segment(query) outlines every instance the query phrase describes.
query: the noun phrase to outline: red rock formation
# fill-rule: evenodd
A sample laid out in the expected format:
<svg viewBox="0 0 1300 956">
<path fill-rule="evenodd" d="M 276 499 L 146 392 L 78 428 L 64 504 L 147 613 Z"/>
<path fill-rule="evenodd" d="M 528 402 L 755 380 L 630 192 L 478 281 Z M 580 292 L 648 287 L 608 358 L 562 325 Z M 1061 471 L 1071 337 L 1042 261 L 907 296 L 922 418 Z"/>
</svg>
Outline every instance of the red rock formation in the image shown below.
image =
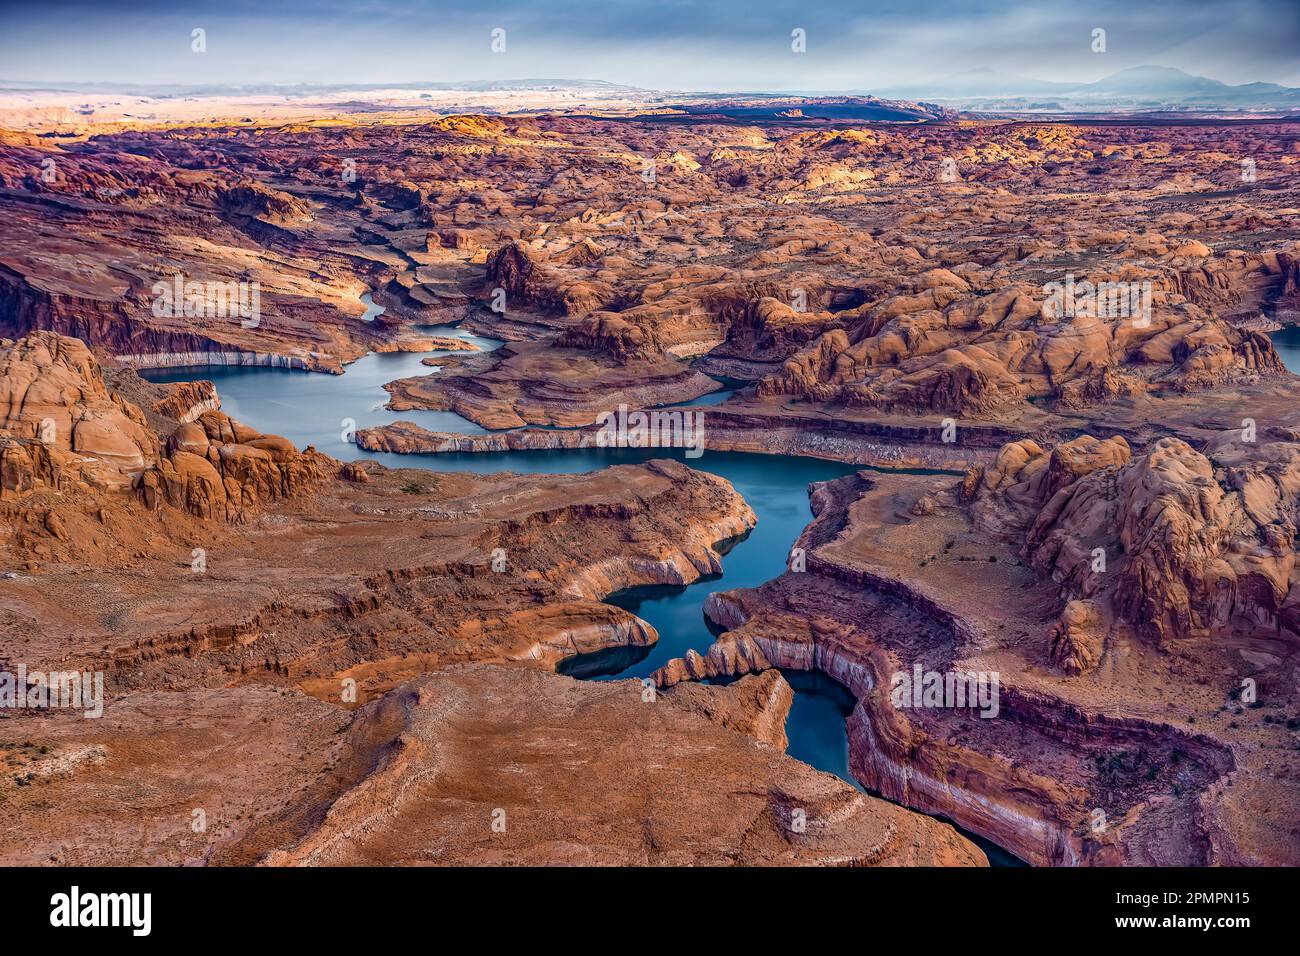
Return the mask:
<svg viewBox="0 0 1300 956">
<path fill-rule="evenodd" d="M 304 202 L 288 194 L 271 189 L 255 182 L 242 182 L 232 187 L 220 189 L 217 197 L 223 211 L 228 215 L 258 218 L 275 225 L 284 225 L 310 219 L 310 207 Z"/>
<path fill-rule="evenodd" d="M 0 497 L 22 499 L 39 487 L 121 493 L 136 489 L 150 509 L 166 503 L 202 518 L 244 521 L 265 502 L 302 493 L 321 482 L 330 461 L 310 450 L 300 453 L 283 437 L 263 435 L 203 405 L 217 403 L 210 383 L 171 390 L 160 404 L 163 413 L 183 422 L 166 442 L 166 454 L 160 454 L 160 441 L 140 409 L 106 387 L 99 364 L 83 342 L 50 332 L 35 332 L 15 342 L 0 339 Z M 197 411 L 197 421 L 185 421 Z"/>
<path fill-rule="evenodd" d="M 219 412 L 204 412 L 196 421 L 182 424 L 167 441 L 168 454 L 155 469 L 145 472 L 140 481 L 140 493 L 147 507 L 156 509 L 165 503 L 205 519 L 218 518 L 230 521 L 245 521 L 266 502 L 306 493 L 321 482 L 330 469 L 330 460 L 309 448 L 300 453 L 287 439 L 272 435 L 263 435 Z"/>
<path fill-rule="evenodd" d="M 453 409 L 488 426 L 587 425 L 603 410 L 688 401 L 715 387 L 703 370 L 758 383 L 708 414 L 708 445 L 926 468 L 977 465 L 956 489 L 946 476 L 856 477 L 816 489 L 807 567 L 752 593 L 714 596 L 708 611 L 729 633 L 659 673 L 669 717 L 643 710 L 640 685 L 587 685 L 482 661 L 550 666 L 573 653 L 654 641 L 653 629 L 602 599 L 622 586 L 693 581 L 722 567 L 714 543 L 753 524 L 732 488 L 668 462 L 577 477 L 433 475 L 334 462 L 228 420 L 201 388 L 151 389 L 98 371 L 56 335 L 0 376 L 8 409 L 0 427 L 0 553 L 21 578 L 0 580 L 0 614 L 33 659 L 109 667 L 122 736 L 40 718 L 53 754 L 30 771 L 55 781 L 58 811 L 8 793 L 3 803 L 41 854 L 138 863 L 139 804 L 103 810 L 127 780 L 162 807 L 223 800 L 242 811 L 223 845 L 185 843 L 184 822 L 151 817 L 148 856 L 228 862 L 553 862 L 969 862 L 949 830 L 850 793 L 736 731 L 778 744 L 786 689 L 771 667 L 820 668 L 854 691 L 850 761 L 859 781 L 910 807 L 951 817 L 1037 863 L 1296 862 L 1295 807 L 1290 670 L 1300 615 L 1294 548 L 1299 436 L 1288 430 L 1300 392 L 1263 335 L 1297 307 L 1293 123 L 1172 125 L 970 122 L 832 129 L 781 101 L 761 125 L 714 122 L 698 112 L 613 120 L 575 116 L 477 117 L 107 131 L 88 140 L 0 134 L 0 332 L 74 334 L 111 364 L 250 363 L 337 371 L 369 349 L 410 349 L 434 341 L 410 325 L 455 320 L 511 344 L 391 385 L 392 407 Z M 1000 716 L 894 707 L 884 693 L 895 671 L 914 664 L 1000 673 Z M 552 816 L 486 851 L 477 834 L 521 740 L 543 756 L 521 782 L 543 804 L 587 807 L 575 825 Z M 152 287 L 180 272 L 186 280 L 259 282 L 262 319 L 154 313 Z M 366 446 L 401 451 L 582 447 L 590 428 L 453 437 L 396 425 L 357 436 Z M 139 762 L 99 758 L 124 739 L 158 739 L 157 714 L 185 728 Z M 652 822 L 659 857 L 647 857 L 644 827 L 618 831 L 601 807 L 633 805 Z M 553 775 L 567 753 L 554 728 L 600 747 L 602 761 Z M 1050 290 L 1068 280 L 1137 290 L 1070 305 Z M 825 826 L 801 843 L 782 827 L 801 803 Z M 47 444 L 30 430 L 42 405 L 68 429 Z M 1244 186 L 1225 154 L 1257 157 L 1262 182 Z M 179 754 L 204 770 L 199 791 L 176 784 Z M 193 549 L 211 549 L 221 571 L 204 578 L 189 564 Z M 358 295 L 368 286 L 389 311 L 363 323 Z M 351 679 L 368 703 L 343 716 L 339 684 Z M 1261 684 L 1260 708 L 1237 706 L 1243 676 Z M 724 692 L 688 681 L 759 672 Z M 1229 428 L 1248 415 L 1260 423 L 1257 442 Z M 213 748 L 198 764 L 191 755 L 196 733 Z M 67 837 L 103 832 L 95 849 Z"/>
<path fill-rule="evenodd" d="M 549 360 L 498 363 L 495 402 L 515 389 L 565 398 L 584 392 L 593 363 L 617 365 L 631 379 L 655 376 L 658 361 L 697 358 L 702 369 L 757 381 L 761 404 L 831 403 L 833 416 L 922 419 L 956 415 L 1069 436 L 1070 416 L 1140 413 L 1189 393 L 1225 396 L 1279 380 L 1278 358 L 1258 330 L 1296 309 L 1297 253 L 1288 231 L 1289 124 L 1079 127 L 1005 123 L 826 129 L 776 109 L 762 127 L 643 120 L 632 123 L 564 116 L 513 118 L 463 116 L 415 126 L 379 122 L 174 131 L 123 130 L 60 150 L 20 135 L 0 144 L 0 177 L 15 188 L 0 204 L 16 240 L 0 257 L 0 308 L 11 335 L 42 327 L 78 336 L 103 352 L 147 364 L 216 361 L 339 370 L 368 347 L 399 348 L 411 319 L 470 319 L 477 329 L 513 341 L 541 339 Z M 181 264 L 188 279 L 258 280 L 265 314 L 256 329 L 233 322 L 172 321 L 151 314 L 149 289 Z M 1049 287 L 1077 283 L 1129 282 L 1150 316 L 1108 315 L 1124 294 L 1097 297 L 1107 308 L 1051 309 Z M 384 321 L 358 323 L 354 263 L 383 283 Z M 1223 150 L 1259 160 L 1259 188 L 1239 189 Z M 431 383 L 406 398 L 433 407 L 475 403 Z M 684 376 L 662 400 L 689 400 L 699 382 Z M 52 157 L 58 172 L 51 183 L 32 173 Z M 504 311 L 485 310 L 500 287 Z M 159 226 L 177 242 L 162 250 Z M 512 420 L 494 409 L 494 427 Z"/>
<path fill-rule="evenodd" d="M 158 443 L 140 410 L 108 392 L 98 362 L 82 342 L 49 332 L 35 332 L 17 341 L 0 340 L 0 437 L 7 439 L 4 457 L 9 478 L 2 487 L 11 493 L 29 489 L 37 478 L 57 488 L 65 481 L 81 482 L 101 490 L 127 489 L 157 459 Z"/>
<path fill-rule="evenodd" d="M 220 410 L 220 399 L 212 382 L 208 381 L 174 382 L 167 386 L 166 394 L 154 404 L 154 408 L 161 414 L 182 424 L 192 422 L 206 412 Z"/>
<path fill-rule="evenodd" d="M 1068 320 L 1044 315 L 1044 298 L 1023 287 L 971 298 L 967 284 L 957 277 L 943 278 L 927 273 L 920 294 L 894 296 L 868 312 L 856 329 L 830 331 L 786 362 L 781 372 L 760 382 L 759 394 L 794 394 L 816 399 L 888 409 L 1002 415 L 1031 398 L 1065 399 L 1071 406 L 1152 389 L 1201 389 L 1283 369 L 1267 337 L 1207 318 L 1197 307 L 1157 296 L 1155 309 L 1147 321 L 1071 315 Z"/>
<path fill-rule="evenodd" d="M 1104 599 L 1117 615 L 1159 642 L 1235 628 L 1262 626 L 1300 633 L 1293 624 L 1300 616 L 1295 594 L 1295 529 L 1300 516 L 1300 445 L 1287 434 L 1264 434 L 1257 443 L 1235 431 L 1221 433 L 1204 455 L 1177 438 L 1161 439 L 1147 452 L 1132 458 L 1122 438 L 1099 442 L 1088 435 L 1046 453 L 1031 441 L 1007 445 L 978 481 L 972 511 L 981 527 L 1003 536 L 1023 536 L 1023 555 L 1035 570 L 1059 582 L 1064 598 Z"/>
<path fill-rule="evenodd" d="M 1103 612 L 1096 602 L 1088 600 L 1074 600 L 1067 604 L 1058 623 L 1049 631 L 1049 654 L 1053 663 L 1069 674 L 1076 675 L 1092 670 L 1099 662 L 1104 649 Z"/>
</svg>

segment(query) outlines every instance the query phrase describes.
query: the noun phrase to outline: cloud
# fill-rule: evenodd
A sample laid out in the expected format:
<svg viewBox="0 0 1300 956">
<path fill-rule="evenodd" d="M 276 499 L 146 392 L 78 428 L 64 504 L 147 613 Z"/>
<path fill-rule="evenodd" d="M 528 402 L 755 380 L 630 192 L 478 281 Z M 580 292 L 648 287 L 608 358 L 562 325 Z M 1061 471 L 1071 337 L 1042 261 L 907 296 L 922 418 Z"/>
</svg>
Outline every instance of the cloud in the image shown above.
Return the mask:
<svg viewBox="0 0 1300 956">
<path fill-rule="evenodd" d="M 158 83 L 347 82 L 545 77 L 598 78 L 656 88 L 737 90 L 870 88 L 933 78 L 982 65 L 1050 80 L 1090 80 L 1143 62 L 1174 66 L 1233 82 L 1268 80 L 1300 84 L 1300 5 L 1293 0 L 1150 0 L 1096 0 L 1085 8 L 1041 0 L 1005 2 L 943 0 L 787 2 L 783 0 L 486 0 L 414 3 L 319 0 L 190 2 L 50 3 L 5 6 L 0 44 L 0 72 L 8 79 Z M 489 48 L 489 31 L 497 26 L 507 29 L 507 54 L 495 56 Z M 208 31 L 208 53 L 190 53 L 189 30 L 200 26 Z M 1089 44 L 1094 26 L 1108 30 L 1108 53 L 1093 54 Z M 793 27 L 807 30 L 807 53 L 789 50 Z"/>
</svg>

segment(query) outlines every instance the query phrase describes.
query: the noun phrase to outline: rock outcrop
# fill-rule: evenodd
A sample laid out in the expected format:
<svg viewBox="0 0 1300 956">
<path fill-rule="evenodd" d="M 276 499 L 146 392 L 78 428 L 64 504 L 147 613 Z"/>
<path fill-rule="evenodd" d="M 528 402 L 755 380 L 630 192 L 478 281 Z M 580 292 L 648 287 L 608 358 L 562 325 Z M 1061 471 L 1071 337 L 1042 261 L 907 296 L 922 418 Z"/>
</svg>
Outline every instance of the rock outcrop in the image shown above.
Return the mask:
<svg viewBox="0 0 1300 956">
<path fill-rule="evenodd" d="M 45 328 L 81 338 L 104 355 L 141 365 L 229 363 L 339 371 L 366 351 L 415 347 L 423 341 L 412 323 L 461 321 L 512 344 L 499 354 L 401 383 L 393 407 L 456 410 L 488 428 L 582 424 L 614 406 L 687 402 L 716 387 L 702 372 L 756 383 L 741 400 L 763 414 L 798 411 L 927 428 L 948 417 L 1060 443 L 1078 433 L 1077 417 L 1195 423 L 1198 404 L 1222 410 L 1273 393 L 1280 409 L 1296 399 L 1266 335 L 1300 306 L 1287 123 L 1145 127 L 970 123 L 863 129 L 815 127 L 793 102 L 754 127 L 714 123 L 693 112 L 664 123 L 652 112 L 634 122 L 574 116 L 440 118 L 418 125 L 374 121 L 161 131 L 121 129 L 62 150 L 21 135 L 0 142 L 0 211 L 15 238 L 0 255 L 0 335 Z M 257 283 L 261 317 L 176 315 L 159 308 L 154 288 L 181 275 L 185 282 Z M 1242 189 L 1224 152 L 1256 158 L 1261 180 Z M 372 286 L 387 311 L 381 320 L 360 322 L 364 285 Z M 57 164 L 53 180 L 34 174 L 48 158 Z M 340 189 L 339 170 L 351 164 L 358 175 Z M 912 103 L 901 116 L 935 116 Z"/>
<path fill-rule="evenodd" d="M 167 454 L 156 467 L 142 474 L 138 489 L 147 507 L 156 509 L 165 503 L 205 519 L 217 518 L 229 521 L 246 521 L 264 503 L 309 492 L 322 481 L 331 468 L 331 460 L 309 448 L 300 453 L 290 441 L 279 436 L 261 434 L 219 412 L 207 411 L 194 421 L 181 424 L 167 441 Z"/>
<path fill-rule="evenodd" d="M 211 381 L 189 381 L 174 383 L 167 387 L 166 394 L 155 403 L 154 407 L 161 415 L 183 424 L 194 421 L 208 411 L 220 411 L 221 403 L 215 387 Z"/>
<path fill-rule="evenodd" d="M 1087 435 L 1047 452 L 1029 441 L 1005 445 L 994 464 L 972 475 L 972 513 L 981 528 L 1014 540 L 1023 534 L 1022 556 L 1037 572 L 1059 583 L 1064 600 L 1099 601 L 1157 643 L 1243 628 L 1263 627 L 1300 638 L 1295 536 L 1300 514 L 1300 444 L 1290 432 L 1255 434 L 1236 429 L 1216 435 L 1203 454 L 1176 437 L 1163 439 L 1135 457 L 1122 438 L 1099 441 Z M 1095 611 L 1086 613 L 1083 602 L 1073 613 L 1068 607 L 1052 647 L 1076 642 L 1067 636 L 1095 627 Z M 1067 660 L 1084 663 L 1091 655 L 1084 646 L 1058 652 Z M 1077 639 L 1095 649 L 1096 638 L 1082 638 Z"/>
<path fill-rule="evenodd" d="M 17 496 L 33 489 L 37 483 L 59 488 L 78 483 L 104 491 L 127 490 L 158 458 L 159 445 L 140 410 L 108 392 L 97 360 L 83 342 L 50 332 L 34 332 L 16 341 L 0 340 L 0 463 L 0 495 Z"/>
<path fill-rule="evenodd" d="M 151 510 L 167 504 L 204 519 L 245 521 L 267 502 L 306 493 L 320 483 L 331 461 L 309 449 L 300 453 L 287 439 L 259 433 L 206 406 L 219 404 L 210 383 L 170 390 L 155 408 L 167 418 L 182 424 L 162 443 L 142 410 L 107 387 L 99 363 L 83 342 L 51 332 L 34 332 L 15 342 L 0 339 L 0 497 L 20 500 L 42 488 L 74 495 L 79 489 L 110 494 L 137 493 Z"/>
<path fill-rule="evenodd" d="M 275 225 L 284 225 L 307 220 L 310 216 L 310 208 L 307 203 L 290 195 L 266 187 L 259 183 L 249 181 L 218 190 L 218 200 L 224 213 L 228 215 L 256 218 Z"/>
<path fill-rule="evenodd" d="M 1054 665 L 1071 675 L 1077 675 L 1091 670 L 1097 666 L 1104 650 L 1103 611 L 1096 601 L 1083 599 L 1070 601 L 1063 610 L 1060 619 L 1049 632 L 1049 655 Z"/>
</svg>

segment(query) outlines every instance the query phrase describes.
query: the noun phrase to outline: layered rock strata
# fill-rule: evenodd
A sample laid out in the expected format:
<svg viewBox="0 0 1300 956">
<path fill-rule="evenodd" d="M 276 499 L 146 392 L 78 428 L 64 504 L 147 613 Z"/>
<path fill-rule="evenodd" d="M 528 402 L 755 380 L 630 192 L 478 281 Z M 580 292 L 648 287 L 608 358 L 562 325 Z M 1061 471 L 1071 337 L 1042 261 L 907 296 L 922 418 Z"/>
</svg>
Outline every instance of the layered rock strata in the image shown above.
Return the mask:
<svg viewBox="0 0 1300 956">
<path fill-rule="evenodd" d="M 655 675 L 660 686 L 780 668 L 821 670 L 847 687 L 859 701 L 848 721 L 851 770 L 863 784 L 911 807 L 951 819 L 1035 864 L 1295 863 L 1300 846 L 1277 831 L 1295 801 L 1294 762 L 1285 756 L 1298 702 L 1285 680 L 1295 644 L 1249 605 L 1235 603 L 1228 626 L 1158 645 L 1148 629 L 1128 622 L 1100 598 L 1076 598 L 986 530 L 961 502 L 962 484 L 948 477 L 859 475 L 814 487 L 815 519 L 796 544 L 801 567 L 756 590 L 715 593 L 705 606 L 708 616 L 724 633 L 708 651 L 671 662 Z M 1046 486 L 1069 488 L 1088 467 L 1113 468 L 1129 454 L 1121 442 L 1081 441 L 1032 472 Z M 969 675 L 969 696 L 945 697 L 950 675 Z M 936 674 L 935 698 L 897 689 Z M 976 697 L 979 677 L 990 694 Z"/>
</svg>

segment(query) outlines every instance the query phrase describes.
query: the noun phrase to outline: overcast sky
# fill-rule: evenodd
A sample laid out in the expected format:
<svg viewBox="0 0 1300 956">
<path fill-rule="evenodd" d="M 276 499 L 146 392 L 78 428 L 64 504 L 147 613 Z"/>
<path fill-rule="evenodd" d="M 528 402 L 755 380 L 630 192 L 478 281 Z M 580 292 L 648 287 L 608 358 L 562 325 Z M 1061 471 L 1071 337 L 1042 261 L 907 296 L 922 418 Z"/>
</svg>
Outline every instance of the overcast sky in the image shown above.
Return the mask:
<svg viewBox="0 0 1300 956">
<path fill-rule="evenodd" d="M 380 83 L 415 80 L 485 80 L 523 78 L 594 78 L 658 89 L 731 91 L 867 89 L 925 80 L 983 66 L 1044 79 L 1086 82 L 1127 67 L 1153 62 L 1235 83 L 1264 80 L 1300 87 L 1300 0 L 1122 0 L 998 2 L 994 0 L 571 0 L 411 0 L 258 0 L 70 3 L 42 0 L 21 4 L 0 0 L 0 78 L 32 81 L 174 83 Z M 1091 52 L 1091 33 L 1097 26 L 1107 30 L 1107 52 Z M 206 29 L 207 53 L 191 53 L 191 29 Z M 791 31 L 806 30 L 807 53 L 791 53 Z M 492 29 L 505 29 L 506 53 L 490 51 Z"/>
</svg>

